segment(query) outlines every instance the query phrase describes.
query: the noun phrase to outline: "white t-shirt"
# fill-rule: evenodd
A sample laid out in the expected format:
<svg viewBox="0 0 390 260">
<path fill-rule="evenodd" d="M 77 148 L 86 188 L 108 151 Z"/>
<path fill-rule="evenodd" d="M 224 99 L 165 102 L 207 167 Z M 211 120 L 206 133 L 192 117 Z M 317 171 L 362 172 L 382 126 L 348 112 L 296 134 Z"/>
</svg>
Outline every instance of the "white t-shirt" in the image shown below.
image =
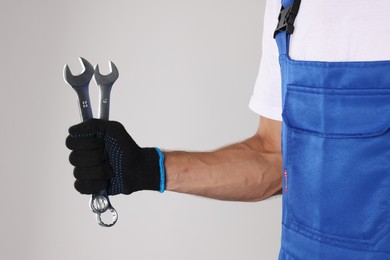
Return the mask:
<svg viewBox="0 0 390 260">
<path fill-rule="evenodd" d="M 390 21 L 389 16 L 390 0 L 378 0 L 374 1 L 358 0 L 302 0 L 298 14 L 294 24 L 295 30 L 291 37 L 289 54 L 292 59 L 314 61 L 363 61 L 390 60 Z M 262 116 L 281 121 L 281 80 L 277 46 L 273 36 L 281 6 L 281 0 L 266 0 L 262 46 L 262 56 L 259 71 L 254 90 L 249 106 L 253 111 Z"/>
</svg>

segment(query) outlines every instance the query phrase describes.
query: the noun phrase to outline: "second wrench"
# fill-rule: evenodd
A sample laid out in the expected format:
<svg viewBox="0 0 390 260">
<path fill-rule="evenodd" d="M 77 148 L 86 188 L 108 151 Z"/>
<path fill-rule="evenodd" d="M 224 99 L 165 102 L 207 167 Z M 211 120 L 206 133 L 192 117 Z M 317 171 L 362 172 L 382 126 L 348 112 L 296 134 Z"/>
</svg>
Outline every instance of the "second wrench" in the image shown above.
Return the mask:
<svg viewBox="0 0 390 260">
<path fill-rule="evenodd" d="M 107 75 L 102 75 L 100 72 L 98 64 L 95 68 L 94 78 L 96 82 L 99 87 L 99 119 L 105 120 L 109 120 L 110 93 L 113 85 L 119 76 L 118 70 L 114 63 L 111 60 L 109 64 L 111 72 Z M 115 224 L 118 218 L 118 215 L 115 209 L 112 207 L 108 197 L 107 191 L 105 189 L 95 194 L 93 194 L 90 202 L 90 206 L 92 210 L 96 213 L 96 217 L 98 222 L 101 226 L 109 227 Z M 111 212 L 113 218 L 111 223 L 106 223 L 102 221 L 101 214 L 108 210 Z"/>
</svg>

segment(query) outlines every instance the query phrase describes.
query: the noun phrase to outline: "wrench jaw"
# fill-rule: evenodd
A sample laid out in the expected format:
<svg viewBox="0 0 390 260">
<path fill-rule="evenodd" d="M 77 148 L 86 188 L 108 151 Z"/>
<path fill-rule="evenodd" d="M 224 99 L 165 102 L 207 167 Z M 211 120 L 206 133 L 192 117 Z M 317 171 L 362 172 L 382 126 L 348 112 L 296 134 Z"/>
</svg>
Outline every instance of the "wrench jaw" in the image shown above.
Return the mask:
<svg viewBox="0 0 390 260">
<path fill-rule="evenodd" d="M 115 64 L 111 61 L 109 63 L 110 70 L 111 72 L 110 73 L 106 75 L 102 75 L 100 72 L 99 67 L 99 65 L 97 65 L 96 64 L 94 72 L 95 70 L 94 76 L 95 80 L 98 85 L 113 85 L 119 76 L 119 72 Z"/>
<path fill-rule="evenodd" d="M 94 69 L 92 65 L 85 59 L 81 57 L 79 59 L 81 64 L 83 68 L 83 72 L 81 74 L 77 75 L 73 75 L 70 70 L 68 65 L 64 65 L 64 73 L 63 75 L 65 82 L 73 88 L 83 87 L 88 86 L 90 81 L 92 78 L 94 74 Z"/>
</svg>

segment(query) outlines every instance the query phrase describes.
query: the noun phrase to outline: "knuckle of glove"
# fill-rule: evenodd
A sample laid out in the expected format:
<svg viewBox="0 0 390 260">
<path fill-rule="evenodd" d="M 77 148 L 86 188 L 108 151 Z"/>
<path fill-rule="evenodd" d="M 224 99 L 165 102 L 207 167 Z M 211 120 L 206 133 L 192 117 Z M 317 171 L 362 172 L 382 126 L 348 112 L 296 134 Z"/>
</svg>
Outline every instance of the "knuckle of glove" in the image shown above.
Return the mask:
<svg viewBox="0 0 390 260">
<path fill-rule="evenodd" d="M 69 161 L 73 166 L 80 167 L 92 167 L 101 164 L 106 161 L 105 154 L 105 152 L 103 148 L 99 148 L 101 149 L 97 149 L 84 151 L 75 150 L 71 152 L 69 157 Z"/>
<path fill-rule="evenodd" d="M 66 146 L 71 150 L 91 150 L 100 148 L 104 146 L 104 140 L 101 138 L 90 138 L 86 139 L 76 138 L 70 135 L 66 138 Z"/>
<path fill-rule="evenodd" d="M 76 136 L 79 135 L 83 135 L 87 133 L 102 132 L 104 131 L 105 127 L 106 121 L 100 119 L 96 119 L 92 118 L 84 122 L 71 126 L 68 131 L 70 135 Z"/>
<path fill-rule="evenodd" d="M 75 167 L 74 170 L 74 177 L 79 180 L 108 180 L 113 177 L 114 174 L 109 165 L 107 162 L 103 162 L 105 163 L 96 166 L 90 167 Z"/>
<path fill-rule="evenodd" d="M 76 180 L 74 184 L 75 189 L 82 194 L 93 194 L 98 192 L 104 189 L 108 186 L 108 180 L 96 180 L 86 181 Z"/>
</svg>

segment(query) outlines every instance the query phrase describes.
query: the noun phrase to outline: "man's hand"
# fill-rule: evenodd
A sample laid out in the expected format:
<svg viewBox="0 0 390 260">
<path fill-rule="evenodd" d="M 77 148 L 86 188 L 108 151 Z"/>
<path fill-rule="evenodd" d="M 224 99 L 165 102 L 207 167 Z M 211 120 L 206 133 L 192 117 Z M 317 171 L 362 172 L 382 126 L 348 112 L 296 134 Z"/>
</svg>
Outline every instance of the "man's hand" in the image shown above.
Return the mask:
<svg viewBox="0 0 390 260">
<path fill-rule="evenodd" d="M 81 194 L 90 194 L 95 193 L 106 188 L 109 195 L 126 194 L 141 190 L 152 190 L 163 191 L 165 187 L 165 176 L 163 166 L 163 154 L 156 148 L 140 148 L 134 141 L 120 123 L 112 121 L 107 121 L 96 119 L 92 119 L 77 125 L 73 126 L 69 129 L 69 135 L 66 140 L 67 147 L 72 150 L 69 159 L 70 163 L 74 166 L 75 187 Z"/>
</svg>

